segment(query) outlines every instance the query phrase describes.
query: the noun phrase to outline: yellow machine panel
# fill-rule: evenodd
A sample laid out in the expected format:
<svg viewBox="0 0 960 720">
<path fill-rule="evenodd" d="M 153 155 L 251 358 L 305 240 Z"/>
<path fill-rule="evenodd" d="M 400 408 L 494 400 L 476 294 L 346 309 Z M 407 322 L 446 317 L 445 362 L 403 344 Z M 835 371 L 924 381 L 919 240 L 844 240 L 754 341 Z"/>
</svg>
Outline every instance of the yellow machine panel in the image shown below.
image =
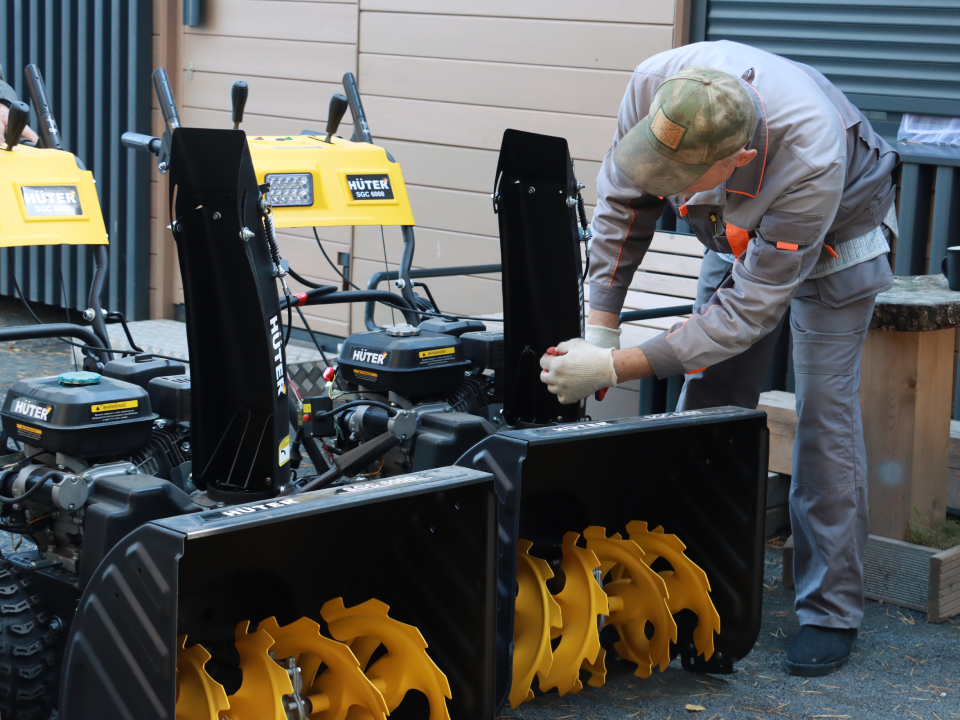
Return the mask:
<svg viewBox="0 0 960 720">
<path fill-rule="evenodd" d="M 12 152 L 6 150 L 6 145 L 0 145 L 0 247 L 65 244 L 76 245 L 108 244 L 108 239 L 92 173 L 80 169 L 73 154 L 64 151 L 17 145 Z"/>
<path fill-rule="evenodd" d="M 274 221 L 277 228 L 316 227 L 370 225 L 413 226 L 414 220 L 399 164 L 390 160 L 384 148 L 366 143 L 355 143 L 335 137 L 328 144 L 322 136 L 303 135 L 299 136 L 248 136 L 248 142 L 258 182 L 271 184 L 270 200 L 273 204 Z"/>
</svg>

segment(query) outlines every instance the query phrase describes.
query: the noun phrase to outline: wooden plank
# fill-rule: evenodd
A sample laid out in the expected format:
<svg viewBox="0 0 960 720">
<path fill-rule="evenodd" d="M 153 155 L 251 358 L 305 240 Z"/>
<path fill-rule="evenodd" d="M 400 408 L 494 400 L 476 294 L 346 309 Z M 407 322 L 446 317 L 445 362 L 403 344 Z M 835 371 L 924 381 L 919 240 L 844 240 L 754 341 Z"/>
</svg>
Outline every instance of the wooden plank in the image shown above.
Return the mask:
<svg viewBox="0 0 960 720">
<path fill-rule="evenodd" d="M 440 188 L 412 185 L 408 184 L 407 189 L 417 226 L 450 231 L 499 237 L 498 219 L 493 212 L 489 194 L 459 191 Z"/>
<path fill-rule="evenodd" d="M 929 603 L 928 622 L 941 622 L 946 620 L 960 612 L 960 545 L 933 555 L 930 560 Z"/>
<path fill-rule="evenodd" d="M 672 48 L 673 25 L 613 24 L 581 21 L 533 20 L 496 17 L 466 17 L 363 11 L 360 23 L 360 46 L 363 52 L 428 57 L 632 71 L 643 59 Z"/>
<path fill-rule="evenodd" d="M 242 38 L 185 34 L 181 54 L 182 68 L 192 63 L 195 71 L 227 73 L 240 78 L 253 77 L 271 77 L 339 83 L 345 71 L 356 72 L 356 45 L 292 41 L 255 38 Z"/>
<path fill-rule="evenodd" d="M 793 448 L 798 420 L 794 394 L 780 391 L 772 391 L 761 394 L 758 409 L 767 412 L 767 425 L 770 432 L 770 445 L 768 467 L 769 471 L 791 475 L 792 471 Z"/>
<path fill-rule="evenodd" d="M 585 115 L 577 115 L 406 99 L 366 95 L 363 100 L 375 137 L 442 144 L 499 151 L 504 129 L 510 128 L 568 138 L 572 158 L 601 162 L 610 146 L 616 125 L 614 118 Z"/>
<path fill-rule="evenodd" d="M 676 297 L 676 304 L 681 304 L 685 301 L 693 301 L 696 297 L 698 280 L 694 279 L 648 272 L 638 271 L 631 282 L 630 288 L 664 295 L 670 295 Z"/>
<path fill-rule="evenodd" d="M 905 536 L 909 522 L 921 517 L 926 524 L 937 525 L 945 520 L 950 410 L 950 395 L 941 389 L 951 384 L 954 329 L 930 332 L 914 333 L 869 331 L 864 347 L 860 396 L 866 445 L 871 499 L 871 526 L 876 534 L 901 539 Z"/>
<path fill-rule="evenodd" d="M 250 136 L 263 135 L 295 135 L 300 133 L 306 126 L 319 124 L 299 118 L 294 118 L 269 115 L 261 115 L 244 112 L 243 130 Z M 182 124 L 188 127 L 201 127 L 221 129 L 227 129 L 232 128 L 231 113 L 227 111 L 181 106 L 180 113 Z"/>
<path fill-rule="evenodd" d="M 414 258 L 415 266 L 422 268 L 432 268 L 501 263 L 499 238 L 436 230 L 428 228 L 416 227 L 415 232 L 416 252 Z M 354 239 L 354 252 L 357 257 L 377 262 L 383 270 L 383 244 L 379 227 L 356 227 Z M 387 251 L 387 259 L 393 270 L 399 264 L 402 251 L 402 240 L 399 228 L 385 227 L 384 232 Z M 357 283 L 364 287 L 367 279 L 363 277 L 364 283 Z"/>
<path fill-rule="evenodd" d="M 491 62 L 469 61 L 390 55 L 378 55 L 365 52 L 360 54 L 359 65 L 364 90 L 367 94 L 498 107 L 582 114 L 586 113 L 616 117 L 626 88 L 631 76 L 630 72 Z M 564 88 L 565 92 L 557 92 L 557 88 Z"/>
<path fill-rule="evenodd" d="M 362 0 L 361 11 L 387 11 L 415 13 L 550 19 L 561 18 L 568 20 L 603 21 L 623 23 L 673 24 L 675 14 L 673 1 L 655 2 L 651 0 L 596 0 L 588 4 L 573 0 L 526 0 L 520 3 L 513 0 L 488 0 L 480 4 L 474 0 Z"/>
<path fill-rule="evenodd" d="M 924 612 L 928 612 L 928 585 L 930 577 L 930 559 L 938 551 L 890 538 L 870 534 L 865 552 L 864 571 L 864 595 L 869 598 Z"/>
<path fill-rule="evenodd" d="M 657 252 L 648 251 L 640 265 L 640 269 L 654 273 L 663 273 L 693 278 L 698 278 L 703 259 Z"/>
<path fill-rule="evenodd" d="M 949 469 L 947 506 L 953 508 L 960 508 L 960 421 L 952 420 L 950 424 L 950 435 L 948 469 Z"/>
<path fill-rule="evenodd" d="M 247 79 L 250 91 L 245 109 L 245 122 L 247 114 L 269 116 L 280 114 L 285 117 L 302 119 L 304 126 L 309 126 L 319 132 L 324 130 L 331 95 L 342 91 L 342 84 L 335 83 L 255 77 Z M 184 77 L 181 105 L 228 112 L 232 110 L 230 92 L 233 81 L 238 78 L 232 74 L 194 72 L 192 81 Z M 354 129 L 345 123 L 339 133 L 343 136 Z M 344 118 L 350 120 L 349 114 Z M 246 121 L 242 127 L 246 129 Z"/>
<path fill-rule="evenodd" d="M 306 3 L 297 1 L 273 0 L 219 0 L 205 4 L 206 12 L 202 26 L 185 28 L 186 35 L 211 36 L 225 36 L 318 42 L 356 44 L 358 35 L 359 13 L 358 5 L 346 3 Z"/>
<path fill-rule="evenodd" d="M 651 251 L 663 252 L 671 254 L 684 255 L 703 259 L 705 247 L 695 236 L 662 232 L 655 232 L 650 248 Z"/>
<path fill-rule="evenodd" d="M 956 333 L 954 328 L 920 333 L 919 353 L 917 371 L 917 410 L 911 508 L 917 508 L 921 517 L 932 527 L 940 526 L 946 519 L 949 442 L 952 397 L 942 389 L 951 387 L 954 379 L 952 364 Z"/>
<path fill-rule="evenodd" d="M 488 194 L 493 190 L 499 150 L 482 150 L 474 148 L 440 145 L 424 142 L 412 142 L 376 136 L 375 141 L 387 149 L 401 166 L 405 181 L 410 184 L 441 187 L 446 189 L 472 191 Z M 581 160 L 576 163 L 577 178 L 586 186 L 582 191 L 586 206 L 596 205 L 596 178 L 600 169 L 600 162 Z"/>
</svg>

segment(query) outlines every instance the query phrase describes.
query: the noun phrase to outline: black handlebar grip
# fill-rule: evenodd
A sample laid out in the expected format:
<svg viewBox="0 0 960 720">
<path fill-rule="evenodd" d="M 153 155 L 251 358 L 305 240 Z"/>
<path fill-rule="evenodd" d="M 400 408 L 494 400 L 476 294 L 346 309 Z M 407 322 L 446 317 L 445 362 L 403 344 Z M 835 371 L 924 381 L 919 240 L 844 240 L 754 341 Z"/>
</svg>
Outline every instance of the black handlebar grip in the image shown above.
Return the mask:
<svg viewBox="0 0 960 720">
<path fill-rule="evenodd" d="M 332 137 L 336 132 L 345 113 L 349 105 L 348 98 L 341 94 L 333 94 L 330 100 L 326 130 L 327 133 L 326 142 L 330 143 Z"/>
<path fill-rule="evenodd" d="M 153 154 L 158 155 L 160 151 L 162 143 L 161 139 L 147 135 L 131 132 L 127 132 L 122 134 L 121 141 L 124 147 Z"/>
<path fill-rule="evenodd" d="M 372 139 L 360 97 L 355 76 L 349 72 L 343 76 L 343 85 L 349 103 L 355 126 L 357 132 L 362 141 L 372 144 Z"/>
<path fill-rule="evenodd" d="M 41 143 L 40 147 L 62 150 L 63 146 L 55 119 L 50 104 L 46 95 L 42 76 L 36 64 L 28 64 L 25 69 L 25 77 L 28 93 L 38 116 L 38 125 L 37 130 Z"/>
<path fill-rule="evenodd" d="M 29 118 L 30 110 L 28 105 L 21 101 L 15 101 L 10 104 L 5 135 L 5 141 L 8 151 L 12 151 L 15 146 L 19 143 L 24 129 L 27 125 Z"/>
<path fill-rule="evenodd" d="M 238 129 L 243 117 L 244 110 L 248 95 L 248 86 L 246 81 L 238 80 L 233 83 L 231 91 L 231 96 L 233 112 L 232 117 L 234 125 L 234 129 Z"/>
<path fill-rule="evenodd" d="M 173 130 L 180 127 L 180 123 L 176 104 L 168 77 L 163 68 L 159 68 L 154 71 L 153 76 L 154 84 L 160 106 L 168 131 L 172 134 Z"/>
</svg>

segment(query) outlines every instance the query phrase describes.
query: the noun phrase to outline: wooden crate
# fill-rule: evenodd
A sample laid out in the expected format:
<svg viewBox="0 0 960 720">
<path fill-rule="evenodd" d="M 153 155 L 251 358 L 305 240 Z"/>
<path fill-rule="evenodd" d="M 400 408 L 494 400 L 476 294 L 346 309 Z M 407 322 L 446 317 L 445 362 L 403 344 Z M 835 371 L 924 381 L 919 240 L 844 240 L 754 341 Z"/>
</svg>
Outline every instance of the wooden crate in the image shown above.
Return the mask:
<svg viewBox="0 0 960 720">
<path fill-rule="evenodd" d="M 870 534 L 865 557 L 865 596 L 870 599 L 927 613 L 929 622 L 942 622 L 960 613 L 960 546 L 942 551 Z M 792 535 L 783 546 L 783 584 L 787 587 L 794 587 L 793 566 L 794 547 Z"/>
</svg>

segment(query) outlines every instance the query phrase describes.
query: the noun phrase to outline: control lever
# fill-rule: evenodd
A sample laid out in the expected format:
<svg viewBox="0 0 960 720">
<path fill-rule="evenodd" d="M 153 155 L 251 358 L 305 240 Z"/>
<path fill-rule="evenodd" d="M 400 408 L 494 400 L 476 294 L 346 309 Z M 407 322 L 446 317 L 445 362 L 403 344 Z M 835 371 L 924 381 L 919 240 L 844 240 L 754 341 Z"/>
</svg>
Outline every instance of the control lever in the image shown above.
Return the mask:
<svg viewBox="0 0 960 720">
<path fill-rule="evenodd" d="M 341 94 L 334 94 L 330 100 L 326 128 L 327 136 L 324 142 L 331 143 L 331 137 L 335 134 L 344 115 L 349 105 L 347 97 Z"/>
<path fill-rule="evenodd" d="M 26 86 L 39 120 L 37 129 L 40 140 L 39 147 L 51 149 L 64 150 L 63 145 L 55 119 L 50 104 L 46 95 L 42 76 L 36 64 L 28 64 L 25 69 Z"/>
<path fill-rule="evenodd" d="M 159 154 L 162 144 L 162 140 L 158 138 L 133 132 L 127 132 L 122 134 L 121 141 L 123 146 L 132 149 L 147 152 L 155 155 Z"/>
<path fill-rule="evenodd" d="M 234 129 L 237 130 L 242 122 L 245 105 L 248 97 L 248 86 L 246 81 L 238 80 L 233 83 L 231 91 L 232 109 L 232 117 L 234 125 Z"/>
<path fill-rule="evenodd" d="M 343 84 L 346 96 L 348 100 L 354 121 L 355 129 L 354 140 L 358 139 L 364 142 L 373 143 L 358 90 L 356 79 L 353 73 L 348 72 L 343 77 Z"/>
<path fill-rule="evenodd" d="M 154 71 L 153 76 L 154 84 L 165 123 L 168 131 L 172 132 L 176 128 L 180 127 L 180 123 L 176 103 L 174 99 L 172 89 L 167 74 L 163 68 L 159 68 Z"/>
<path fill-rule="evenodd" d="M 10 104 L 5 135 L 4 139 L 6 144 L 6 150 L 11 151 L 20 142 L 21 136 L 28 122 L 30 113 L 29 106 L 25 103 L 21 101 L 15 101 Z"/>
<path fill-rule="evenodd" d="M 180 127 L 180 122 L 177 108 L 167 74 L 163 68 L 157 68 L 153 74 L 154 86 L 165 123 L 165 128 L 160 149 L 158 153 L 158 169 L 161 174 L 166 174 L 169 168 L 169 162 L 172 144 L 172 137 L 174 130 Z"/>
</svg>

